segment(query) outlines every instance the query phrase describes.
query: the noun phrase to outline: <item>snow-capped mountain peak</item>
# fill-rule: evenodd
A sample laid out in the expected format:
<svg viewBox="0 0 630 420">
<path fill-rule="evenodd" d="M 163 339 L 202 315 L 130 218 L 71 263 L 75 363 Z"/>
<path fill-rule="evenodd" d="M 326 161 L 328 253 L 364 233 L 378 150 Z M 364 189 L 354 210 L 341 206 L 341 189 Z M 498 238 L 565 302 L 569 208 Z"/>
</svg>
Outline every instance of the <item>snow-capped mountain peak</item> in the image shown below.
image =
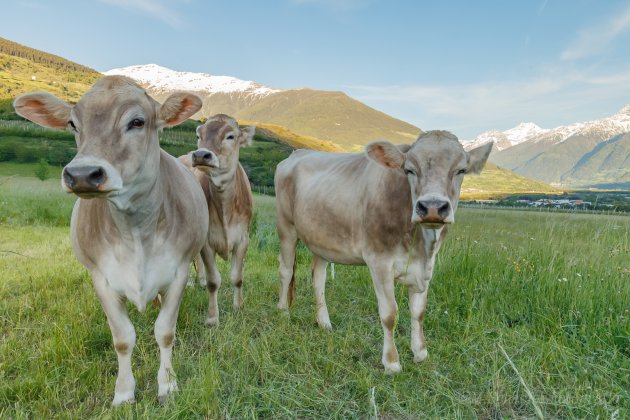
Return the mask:
<svg viewBox="0 0 630 420">
<path fill-rule="evenodd" d="M 217 93 L 242 93 L 265 96 L 280 91 L 251 81 L 246 81 L 228 76 L 216 76 L 204 73 L 182 72 L 175 71 L 155 64 L 148 64 L 146 65 L 137 65 L 121 68 L 113 69 L 103 73 L 107 75 L 121 75 L 129 77 L 139 82 L 146 88 L 156 91 L 169 91 L 178 90 L 200 92 L 205 92 L 210 94 Z"/>
</svg>

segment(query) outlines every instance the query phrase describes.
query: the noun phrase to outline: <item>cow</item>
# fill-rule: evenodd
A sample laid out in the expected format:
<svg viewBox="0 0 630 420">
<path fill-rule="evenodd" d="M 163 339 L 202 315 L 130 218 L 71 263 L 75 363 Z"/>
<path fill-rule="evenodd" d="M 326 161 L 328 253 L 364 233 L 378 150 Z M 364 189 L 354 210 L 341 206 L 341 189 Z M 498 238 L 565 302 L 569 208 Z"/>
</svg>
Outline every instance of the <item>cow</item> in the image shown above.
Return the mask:
<svg viewBox="0 0 630 420">
<path fill-rule="evenodd" d="M 337 154 L 299 149 L 278 165 L 275 176 L 277 226 L 280 240 L 279 273 L 281 283 L 278 307 L 287 311 L 295 296 L 295 283 L 296 242 L 300 239 L 312 253 L 312 279 L 315 296 L 317 324 L 326 329 L 332 328 L 325 300 L 326 269 L 328 262 L 368 266 L 377 298 L 379 314 L 384 335 L 382 361 L 386 374 L 396 373 L 402 370 L 393 336 L 398 310 L 394 294 L 394 284 L 396 280 L 408 287 L 411 318 L 411 345 L 415 362 L 422 362 L 428 356 L 423 329 L 428 287 L 433 273 L 435 258 L 450 225 L 454 221 L 464 174 L 481 172 L 491 150 L 492 143 L 466 153 L 455 135 L 445 131 L 430 131 L 419 136 L 413 144 L 396 146 L 386 141 L 369 143 L 362 154 Z"/>
<path fill-rule="evenodd" d="M 20 95 L 13 102 L 18 114 L 42 126 L 60 129 L 68 128 L 74 133 L 77 146 L 77 154 L 63 170 L 61 182 L 64 190 L 78 196 L 71 217 L 71 241 L 76 258 L 90 271 L 92 281 L 110 327 L 118 360 L 118 367 L 113 406 L 134 401 L 135 382 L 130 361 L 137 336 L 127 313 L 125 301 L 129 301 L 141 312 L 159 295 L 161 307 L 153 329 L 160 351 L 160 365 L 157 376 L 159 401 L 164 402 L 170 394 L 178 389 L 171 362 L 178 311 L 187 280 L 189 262 L 202 248 L 206 240 L 208 227 L 208 212 L 199 183 L 185 167 L 159 147 L 158 129 L 178 125 L 200 109 L 201 101 L 197 96 L 186 93 L 173 93 L 161 106 L 131 79 L 119 76 L 107 76 L 98 80 L 75 105 L 71 105 L 46 92 L 36 92 Z"/>
<path fill-rule="evenodd" d="M 210 327 L 218 325 L 219 319 L 217 296 L 222 280 L 216 264 L 216 254 L 226 261 L 231 257 L 231 282 L 234 290 L 233 301 L 233 309 L 238 310 L 243 306 L 243 294 L 242 289 L 244 260 L 249 242 L 249 228 L 253 213 L 253 200 L 250 184 L 245 172 L 239 161 L 239 150 L 242 145 L 251 145 L 255 130 L 254 126 L 241 127 L 232 117 L 222 114 L 212 116 L 202 125 L 197 128 L 198 149 L 178 158 L 193 171 L 201 185 L 206 198 L 209 212 L 209 225 L 207 243 L 201 253 L 202 264 L 197 257 L 196 264 L 200 283 L 207 286 L 209 295 L 208 316 L 205 324 Z"/>
</svg>

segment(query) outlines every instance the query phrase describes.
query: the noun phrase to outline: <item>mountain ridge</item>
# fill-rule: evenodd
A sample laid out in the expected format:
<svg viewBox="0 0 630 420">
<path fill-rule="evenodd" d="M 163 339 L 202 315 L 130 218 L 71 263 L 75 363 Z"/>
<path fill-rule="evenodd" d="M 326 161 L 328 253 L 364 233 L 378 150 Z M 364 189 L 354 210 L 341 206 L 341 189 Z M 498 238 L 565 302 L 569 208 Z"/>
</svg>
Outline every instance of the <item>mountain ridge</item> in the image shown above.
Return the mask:
<svg viewBox="0 0 630 420">
<path fill-rule="evenodd" d="M 625 105 L 616 113 L 601 119 L 575 123 L 548 129 L 540 129 L 522 137 L 520 142 L 506 141 L 508 130 L 502 132 L 495 130 L 486 132 L 463 144 L 467 150 L 494 140 L 496 145 L 490 157 L 491 161 L 518 174 L 559 186 L 576 187 L 587 187 L 591 185 L 622 183 L 630 181 L 630 167 L 627 160 L 607 158 L 612 152 L 625 156 L 630 155 L 630 141 L 623 136 L 630 131 L 630 105 Z M 620 141 L 609 142 L 617 136 L 621 136 Z"/>
</svg>

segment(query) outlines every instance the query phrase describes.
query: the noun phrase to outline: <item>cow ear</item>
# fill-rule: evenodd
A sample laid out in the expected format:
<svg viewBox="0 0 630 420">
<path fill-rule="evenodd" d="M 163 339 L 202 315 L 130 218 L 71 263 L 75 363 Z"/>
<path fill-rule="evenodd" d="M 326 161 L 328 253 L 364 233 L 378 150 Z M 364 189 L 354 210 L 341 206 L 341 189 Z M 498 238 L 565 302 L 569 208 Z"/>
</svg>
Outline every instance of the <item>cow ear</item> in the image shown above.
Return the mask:
<svg viewBox="0 0 630 420">
<path fill-rule="evenodd" d="M 368 157 L 374 161 L 387 168 L 395 169 L 400 168 L 403 166 L 405 159 L 405 154 L 401 152 L 399 148 L 389 142 L 383 141 L 376 142 L 373 142 L 366 145 L 365 151 Z"/>
<path fill-rule="evenodd" d="M 239 144 L 244 145 L 251 146 L 253 141 L 253 137 L 255 133 L 255 126 L 253 125 L 249 125 L 251 126 L 240 127 Z"/>
<path fill-rule="evenodd" d="M 469 161 L 468 164 L 467 173 L 480 173 L 484 167 L 487 160 L 491 152 L 493 146 L 493 142 L 489 142 L 468 152 Z"/>
<path fill-rule="evenodd" d="M 50 128 L 62 129 L 67 127 L 70 117 L 72 106 L 53 95 L 47 92 L 34 92 L 17 96 L 13 104 L 17 114 L 39 125 Z"/>
<path fill-rule="evenodd" d="M 177 92 L 168 97 L 159 110 L 159 126 L 173 127 L 179 124 L 187 119 L 201 109 L 202 103 L 201 99 L 195 95 L 183 92 Z"/>
</svg>

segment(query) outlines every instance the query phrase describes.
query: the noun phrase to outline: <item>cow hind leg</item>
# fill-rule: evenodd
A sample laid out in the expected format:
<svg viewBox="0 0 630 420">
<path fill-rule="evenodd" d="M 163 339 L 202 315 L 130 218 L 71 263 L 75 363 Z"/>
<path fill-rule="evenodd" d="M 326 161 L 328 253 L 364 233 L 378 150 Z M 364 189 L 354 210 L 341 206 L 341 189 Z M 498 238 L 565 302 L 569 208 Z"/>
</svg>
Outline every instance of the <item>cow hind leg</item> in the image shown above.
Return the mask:
<svg viewBox="0 0 630 420">
<path fill-rule="evenodd" d="M 221 284 L 221 277 L 218 269 L 216 265 L 216 253 L 207 244 L 202 250 L 201 254 L 206 269 L 207 277 L 207 288 L 209 296 L 208 309 L 208 316 L 205 321 L 206 325 L 210 327 L 218 325 L 219 321 L 218 298 L 218 290 Z"/>
<path fill-rule="evenodd" d="M 315 296 L 316 304 L 317 323 L 323 328 L 328 330 L 332 330 L 332 326 L 330 320 L 325 298 L 326 271 L 328 263 L 326 260 L 314 255 L 312 262 L 312 279 Z"/>
<path fill-rule="evenodd" d="M 158 401 L 164 404 L 170 394 L 178 390 L 175 374 L 172 365 L 172 353 L 175 337 L 176 324 L 180 305 L 184 289 L 187 281 L 189 264 L 185 264 L 178 269 L 175 281 L 163 295 L 162 304 L 161 309 L 154 325 L 154 335 L 160 350 L 160 365 L 157 378 L 158 382 Z"/>
<path fill-rule="evenodd" d="M 207 286 L 207 277 L 203 259 L 200 252 L 194 259 L 194 264 L 196 269 L 197 275 L 197 280 L 200 286 L 205 287 Z"/>
<path fill-rule="evenodd" d="M 102 277 L 93 273 L 93 281 L 97 295 L 101 303 L 109 324 L 112 335 L 114 347 L 116 351 L 118 360 L 118 373 L 115 386 L 115 392 L 112 405 L 117 406 L 129 402 L 134 402 L 135 398 L 135 380 L 132 373 L 131 358 L 136 339 L 135 330 L 128 316 L 125 304 L 107 284 L 106 280 Z"/>
<path fill-rule="evenodd" d="M 286 310 L 293 301 L 295 297 L 295 279 L 296 257 L 297 234 L 293 226 L 287 226 L 279 220 L 278 223 L 278 229 L 280 240 L 279 270 L 280 282 L 280 287 L 278 309 Z"/>
<path fill-rule="evenodd" d="M 382 361 L 386 374 L 393 374 L 401 371 L 398 352 L 394 340 L 394 334 L 397 318 L 397 305 L 395 300 L 393 272 L 390 268 L 379 266 L 369 266 L 375 290 L 377 296 L 379 315 L 384 335 L 384 341 L 382 357 Z"/>
<path fill-rule="evenodd" d="M 243 277 L 244 261 L 248 246 L 249 240 L 246 239 L 237 246 L 232 258 L 231 265 L 231 282 L 234 290 L 233 307 L 235 310 L 239 310 L 243 305 L 243 294 L 242 290 L 243 284 Z"/>
</svg>

